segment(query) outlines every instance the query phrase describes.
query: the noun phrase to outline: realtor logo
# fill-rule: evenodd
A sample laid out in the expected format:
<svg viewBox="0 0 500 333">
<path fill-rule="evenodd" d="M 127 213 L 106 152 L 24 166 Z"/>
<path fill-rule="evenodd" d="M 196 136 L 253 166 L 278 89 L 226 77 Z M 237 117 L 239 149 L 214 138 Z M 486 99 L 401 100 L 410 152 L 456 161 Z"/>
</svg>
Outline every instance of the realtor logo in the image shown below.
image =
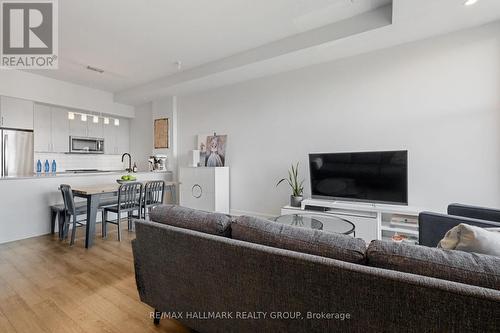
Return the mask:
<svg viewBox="0 0 500 333">
<path fill-rule="evenodd" d="M 0 0 L 0 8 L 2 45 L 0 66 L 4 68 L 27 69 L 57 69 L 58 64 L 57 57 L 58 44 L 57 5 L 56 0 L 22 1 L 18 1 Z"/>
</svg>

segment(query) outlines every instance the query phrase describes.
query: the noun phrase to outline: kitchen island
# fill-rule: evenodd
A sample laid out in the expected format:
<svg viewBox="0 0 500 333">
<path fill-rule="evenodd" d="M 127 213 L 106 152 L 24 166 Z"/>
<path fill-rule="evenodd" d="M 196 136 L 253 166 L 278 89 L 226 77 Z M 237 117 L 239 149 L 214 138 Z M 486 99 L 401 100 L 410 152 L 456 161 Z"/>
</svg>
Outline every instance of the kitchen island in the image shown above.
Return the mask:
<svg viewBox="0 0 500 333">
<path fill-rule="evenodd" d="M 104 184 L 113 184 L 123 175 L 127 173 L 124 171 L 110 171 L 106 172 L 86 173 L 66 173 L 33 175 L 15 178 L 0 178 L 0 243 L 8 242 L 51 233 L 51 215 L 50 206 L 62 203 L 62 197 L 58 187 L 62 184 L 68 184 L 74 186 L 88 186 Z M 134 174 L 138 181 L 159 180 L 172 181 L 172 171 L 157 172 L 139 172 Z"/>
</svg>

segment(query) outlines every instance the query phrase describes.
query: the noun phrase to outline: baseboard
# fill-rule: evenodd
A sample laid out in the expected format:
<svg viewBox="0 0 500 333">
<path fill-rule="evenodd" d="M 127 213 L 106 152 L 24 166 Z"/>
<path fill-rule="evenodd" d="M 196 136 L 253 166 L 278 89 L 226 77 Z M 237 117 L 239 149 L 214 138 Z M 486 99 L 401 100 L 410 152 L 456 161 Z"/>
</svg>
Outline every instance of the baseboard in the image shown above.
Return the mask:
<svg viewBox="0 0 500 333">
<path fill-rule="evenodd" d="M 278 215 L 265 213 L 255 212 L 245 211 L 241 210 L 231 209 L 230 214 L 236 216 L 246 215 L 247 216 L 252 216 L 261 218 L 265 219 L 274 218 Z"/>
</svg>

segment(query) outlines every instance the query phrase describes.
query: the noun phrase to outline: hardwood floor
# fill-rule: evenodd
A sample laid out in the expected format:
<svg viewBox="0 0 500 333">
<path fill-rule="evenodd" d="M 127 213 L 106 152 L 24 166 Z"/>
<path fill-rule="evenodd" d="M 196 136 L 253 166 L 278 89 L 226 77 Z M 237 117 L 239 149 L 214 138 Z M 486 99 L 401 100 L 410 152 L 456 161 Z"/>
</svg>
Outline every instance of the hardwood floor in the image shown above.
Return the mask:
<svg viewBox="0 0 500 333">
<path fill-rule="evenodd" d="M 83 228 L 79 228 L 77 233 L 78 239 L 73 247 L 69 247 L 68 241 L 60 242 L 57 236 L 43 236 L 0 245 L 0 332 L 32 333 L 37 332 L 86 333 L 107 332 L 105 333 L 152 332 L 184 333 L 190 331 L 176 321 L 163 319 L 158 327 L 154 326 L 150 317 L 151 308 L 140 302 L 135 284 L 131 246 L 131 241 L 136 234 L 126 231 L 126 221 L 122 230 L 122 242 L 116 241 L 116 232 L 108 232 L 108 240 L 102 240 L 99 231 L 94 246 L 88 250 L 84 249 Z"/>
</svg>

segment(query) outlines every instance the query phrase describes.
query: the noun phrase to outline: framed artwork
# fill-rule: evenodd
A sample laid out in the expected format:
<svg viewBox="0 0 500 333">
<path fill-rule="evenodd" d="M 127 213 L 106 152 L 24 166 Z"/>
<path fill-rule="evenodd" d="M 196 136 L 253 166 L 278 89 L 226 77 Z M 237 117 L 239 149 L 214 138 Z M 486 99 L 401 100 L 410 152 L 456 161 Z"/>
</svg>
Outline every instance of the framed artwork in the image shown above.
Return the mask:
<svg viewBox="0 0 500 333">
<path fill-rule="evenodd" d="M 155 119 L 154 124 L 154 148 L 157 149 L 169 148 L 169 119 L 167 118 L 163 118 L 159 119 Z"/>
<path fill-rule="evenodd" d="M 220 167 L 225 166 L 226 158 L 226 153 L 227 135 L 219 135 L 215 134 L 198 135 L 198 139 L 197 148 L 200 152 L 200 161 L 199 166 L 214 167 Z"/>
<path fill-rule="evenodd" d="M 221 167 L 225 166 L 226 151 L 227 135 L 213 135 L 207 137 L 206 148 L 206 167 Z"/>
</svg>

